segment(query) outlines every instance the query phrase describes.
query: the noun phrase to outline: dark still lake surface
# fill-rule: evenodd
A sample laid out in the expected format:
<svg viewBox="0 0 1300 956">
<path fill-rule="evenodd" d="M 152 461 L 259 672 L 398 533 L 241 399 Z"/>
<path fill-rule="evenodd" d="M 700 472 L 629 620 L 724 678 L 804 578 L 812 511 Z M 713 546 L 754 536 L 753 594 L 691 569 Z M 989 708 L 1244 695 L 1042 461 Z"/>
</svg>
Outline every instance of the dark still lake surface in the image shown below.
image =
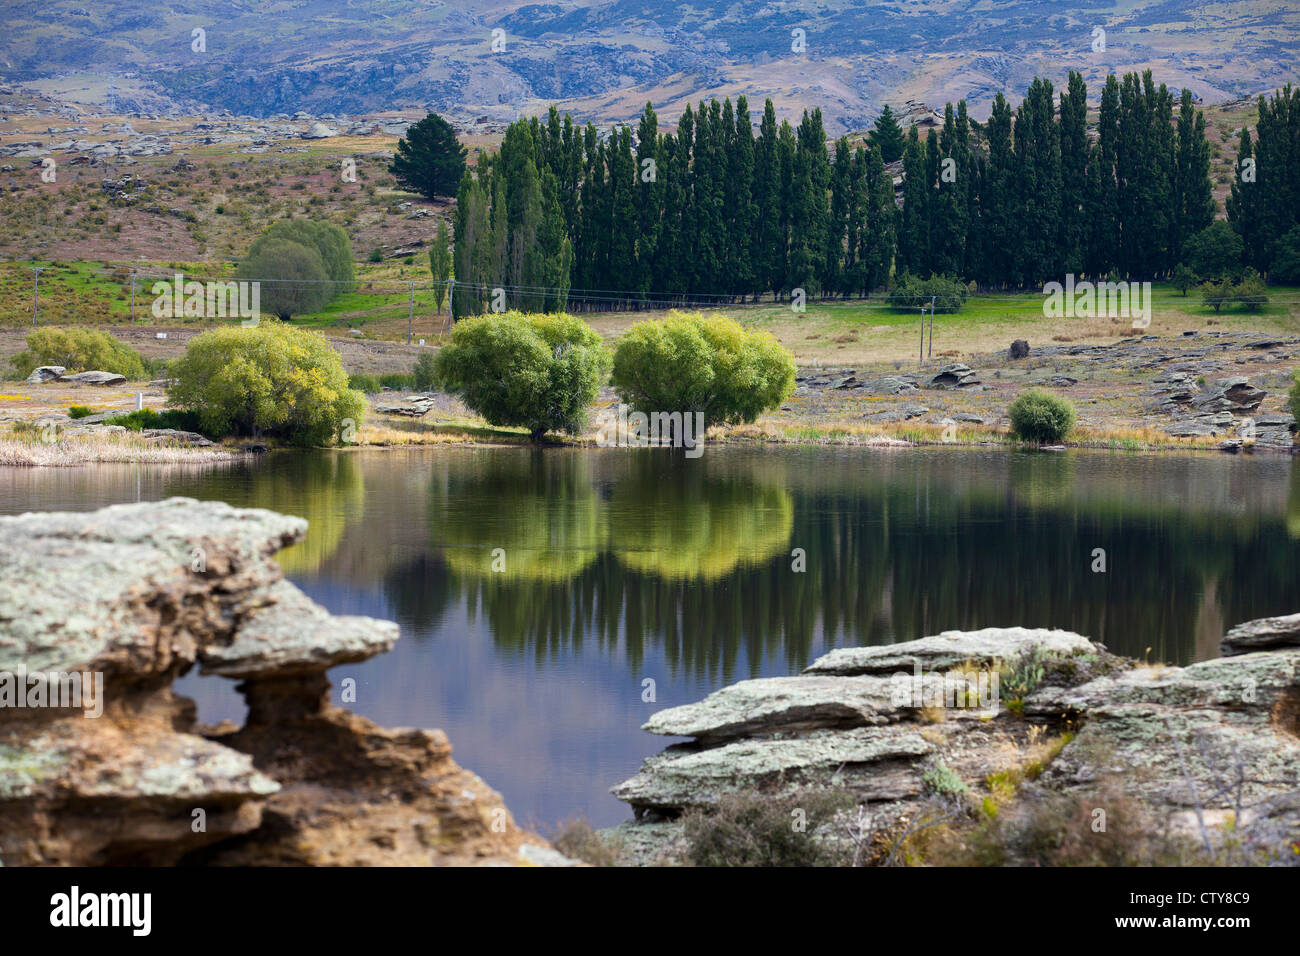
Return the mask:
<svg viewBox="0 0 1300 956">
<path fill-rule="evenodd" d="M 0 512 L 74 510 L 181 495 L 294 513 L 311 521 L 308 538 L 279 555 L 288 576 L 329 610 L 394 619 L 403 633 L 392 653 L 330 673 L 357 679 L 355 710 L 385 725 L 445 729 L 459 761 L 500 791 L 520 822 L 544 828 L 580 813 L 601 826 L 630 816 L 606 791 L 668 742 L 638 729 L 654 710 L 689 702 L 740 678 L 793 674 L 831 647 L 896 642 L 948 630 L 1014 625 L 1066 628 L 1102 641 L 1118 652 L 1179 664 L 1215 656 L 1224 629 L 1245 619 L 1300 610 L 1300 478 L 1287 457 L 1108 453 L 712 447 L 694 461 L 668 451 L 452 448 L 273 454 L 253 463 L 206 470 L 127 466 L 0 470 Z M 197 700 L 202 720 L 243 719 L 243 705 L 231 682 L 189 675 L 176 686 Z"/>
</svg>

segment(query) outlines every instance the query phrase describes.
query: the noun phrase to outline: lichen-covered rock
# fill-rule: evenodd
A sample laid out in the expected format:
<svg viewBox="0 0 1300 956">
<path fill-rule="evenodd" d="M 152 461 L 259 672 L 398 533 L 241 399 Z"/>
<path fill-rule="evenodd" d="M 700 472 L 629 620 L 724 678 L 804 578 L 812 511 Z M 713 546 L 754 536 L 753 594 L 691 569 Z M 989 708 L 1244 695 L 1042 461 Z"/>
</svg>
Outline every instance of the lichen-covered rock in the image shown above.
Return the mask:
<svg viewBox="0 0 1300 956">
<path fill-rule="evenodd" d="M 29 514 L 0 519 L 0 855 L 5 865 L 212 864 L 536 864 L 553 860 L 544 841 L 516 827 L 498 794 L 451 760 L 451 746 L 441 731 L 388 730 L 330 704 L 327 668 L 384 653 L 398 637 L 397 625 L 374 619 L 331 615 L 285 579 L 272 554 L 304 537 L 306 521 L 268 511 L 177 498 L 161 502 L 115 506 L 88 513 Z M 208 673 L 240 679 L 250 712 L 243 729 L 206 730 L 196 725 L 193 704 L 172 694 L 171 681 L 197 663 Z M 59 706 L 14 706 L 12 676 L 83 675 L 95 698 L 63 696 Z"/>
<path fill-rule="evenodd" d="M 1220 643 L 1221 652 L 1226 656 L 1247 653 L 1251 651 L 1271 648 L 1300 647 L 1300 613 L 1254 620 L 1237 625 L 1230 629 Z"/>
<path fill-rule="evenodd" d="M 900 719 L 906 713 L 924 706 L 926 700 L 967 700 L 972 688 L 970 682 L 961 676 L 923 675 L 914 688 L 911 678 L 901 684 L 896 677 L 804 676 L 748 680 L 723 688 L 698 703 L 662 710 L 653 715 L 642 729 L 656 734 L 693 737 L 705 744 L 736 737 L 885 724 Z M 975 716 L 978 710 L 963 710 L 964 715 Z"/>
<path fill-rule="evenodd" d="M 900 831 L 947 800 L 974 804 L 983 796 L 1001 800 L 1009 781 L 1019 781 L 1037 796 L 1070 794 L 1089 800 L 1120 788 L 1158 818 L 1203 844 L 1248 846 L 1266 861 L 1300 842 L 1300 647 L 1290 647 L 1298 616 L 1243 624 L 1228 635 L 1237 650 L 1257 641 L 1271 649 L 1178 667 L 1144 666 L 1115 656 L 1078 634 L 1057 630 L 1005 628 L 950 632 L 900 644 L 831 651 L 797 677 L 743 681 L 696 703 L 659 712 L 644 727 L 652 732 L 695 737 L 645 761 L 640 772 L 611 791 L 632 806 L 638 820 L 611 831 L 633 863 L 678 862 L 687 857 L 681 811 L 711 811 L 723 794 L 735 792 L 781 795 L 831 789 L 848 793 L 859 807 L 838 821 L 837 833 L 866 814 L 878 825 Z M 1016 665 L 1033 648 L 1045 665 L 1030 679 L 1039 683 L 1011 705 L 978 710 L 945 701 L 939 708 L 895 700 L 898 671 L 919 688 L 967 687 L 997 661 Z"/>
<path fill-rule="evenodd" d="M 1062 630 L 1009 627 L 1005 628 L 987 628 L 975 631 L 951 631 L 898 644 L 836 649 L 818 659 L 804 671 L 808 674 L 833 674 L 844 675 L 877 674 L 901 671 L 910 673 L 918 664 L 922 671 L 945 670 L 967 662 L 986 666 L 994 661 L 1018 658 L 1028 648 L 1037 646 L 1047 654 L 1062 656 L 1095 652 L 1098 646 L 1078 634 Z"/>
<path fill-rule="evenodd" d="M 712 805 L 723 793 L 766 787 L 765 792 L 790 792 L 809 787 L 840 785 L 852 788 L 864 800 L 899 799 L 922 791 L 921 773 L 910 767 L 910 762 L 932 751 L 932 746 L 913 730 L 869 727 L 843 731 L 815 731 L 805 735 L 761 740 L 744 740 L 699 750 L 679 745 L 646 760 L 640 773 L 612 789 L 613 794 L 639 810 L 678 809 Z"/>
<path fill-rule="evenodd" d="M 42 366 L 34 369 L 26 379 L 27 384 L 40 384 L 59 379 L 67 369 L 61 366 Z"/>
<path fill-rule="evenodd" d="M 91 370 L 69 375 L 63 375 L 59 378 L 60 382 L 101 386 L 116 385 L 126 383 L 126 377 L 118 373 L 114 373 L 98 370 Z"/>
</svg>

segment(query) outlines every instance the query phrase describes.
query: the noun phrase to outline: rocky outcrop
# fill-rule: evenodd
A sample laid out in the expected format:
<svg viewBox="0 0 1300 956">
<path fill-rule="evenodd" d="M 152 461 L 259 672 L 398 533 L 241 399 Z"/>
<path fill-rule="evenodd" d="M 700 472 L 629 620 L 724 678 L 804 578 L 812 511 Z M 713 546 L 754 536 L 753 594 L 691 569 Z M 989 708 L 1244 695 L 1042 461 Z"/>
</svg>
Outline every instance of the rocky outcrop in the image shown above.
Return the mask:
<svg viewBox="0 0 1300 956">
<path fill-rule="evenodd" d="M 951 631 L 900 644 L 834 649 L 807 667 L 806 673 L 852 675 L 895 673 L 901 671 L 911 673 L 918 666 L 923 671 L 944 671 L 962 664 L 972 664 L 986 667 L 997 661 L 1016 659 L 1034 647 L 1050 655 L 1066 656 L 1094 652 L 1096 648 L 1093 642 L 1077 634 L 1061 630 L 1012 628 L 988 628 L 971 632 Z"/>
<path fill-rule="evenodd" d="M 73 374 L 60 376 L 59 381 L 68 383 L 96 385 L 100 386 L 121 384 L 126 382 L 126 377 L 120 374 L 97 370 L 92 370 Z"/>
<path fill-rule="evenodd" d="M 1232 627 L 1220 643 L 1221 653 L 1225 656 L 1242 654 L 1257 650 L 1292 647 L 1300 648 L 1300 613 L 1256 620 Z"/>
<path fill-rule="evenodd" d="M 941 367 L 935 375 L 931 377 L 928 383 L 928 387 L 938 389 L 967 389 L 980 384 L 980 380 L 975 372 L 966 365 L 959 363 L 951 363 Z"/>
<path fill-rule="evenodd" d="M 1184 667 L 1140 666 L 1075 633 L 1011 627 L 945 633 L 895 645 L 834 649 L 797 676 L 741 681 L 697 703 L 658 712 L 643 727 L 653 733 L 694 738 L 646 760 L 640 772 L 611 790 L 634 809 L 637 822 L 617 827 L 613 837 L 639 862 L 675 862 L 684 851 L 678 815 L 687 810 L 710 810 L 727 794 L 747 791 L 777 798 L 828 790 L 846 793 L 884 829 L 923 817 L 939 793 L 961 793 L 974 804 L 991 792 L 993 778 L 1028 780 L 1035 796 L 1097 793 L 1103 779 L 1123 779 L 1125 791 L 1194 839 L 1221 847 L 1232 824 L 1234 840 L 1246 839 L 1266 853 L 1286 851 L 1300 836 L 1300 615 L 1241 624 L 1224 639 L 1225 658 Z M 1025 755 L 1050 734 L 1062 734 L 1042 765 L 1025 777 Z"/>
<path fill-rule="evenodd" d="M 451 759 L 451 746 L 441 731 L 388 730 L 332 705 L 328 668 L 385 652 L 398 639 L 397 625 L 368 618 L 330 615 L 285 579 L 271 555 L 305 535 L 305 521 L 275 513 L 178 498 L 75 514 L 32 514 L 0 519 L 0 734 L 0 859 L 5 865 L 210 864 L 512 864 L 551 859 L 545 843 L 516 827 L 497 794 Z M 203 673 L 238 679 L 250 711 L 243 728 L 198 726 L 192 703 L 172 693 L 172 680 L 197 664 Z M 52 676 L 66 687 L 75 674 L 87 695 L 33 698 L 31 689 Z M 30 685 L 24 703 L 18 674 Z"/>
<path fill-rule="evenodd" d="M 50 381 L 59 379 L 67 369 L 61 366 L 42 366 L 34 369 L 26 380 L 27 384 L 41 384 Z"/>
</svg>

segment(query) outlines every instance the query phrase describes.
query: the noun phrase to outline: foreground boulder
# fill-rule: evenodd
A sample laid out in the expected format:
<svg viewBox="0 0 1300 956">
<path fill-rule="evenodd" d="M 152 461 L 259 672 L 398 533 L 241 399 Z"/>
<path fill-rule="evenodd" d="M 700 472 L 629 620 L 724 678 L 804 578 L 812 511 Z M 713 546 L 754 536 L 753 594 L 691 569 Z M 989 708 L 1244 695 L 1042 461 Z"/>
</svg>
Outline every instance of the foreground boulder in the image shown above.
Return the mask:
<svg viewBox="0 0 1300 956">
<path fill-rule="evenodd" d="M 30 514 L 0 519 L 0 731 L 0 859 L 5 865 L 336 864 L 516 864 L 551 854 L 543 841 L 516 828 L 497 793 L 451 760 L 451 746 L 441 731 L 387 730 L 331 704 L 327 669 L 388 651 L 399 636 L 396 624 L 367 618 L 331 615 L 283 578 L 273 552 L 304 537 L 305 521 L 269 512 L 179 498 L 73 514 Z M 250 708 L 244 728 L 198 726 L 191 702 L 172 693 L 171 681 L 197 664 L 205 673 L 237 679 Z M 18 674 L 33 687 L 52 676 L 65 693 L 15 700 Z"/>
<path fill-rule="evenodd" d="M 1056 801 L 1078 800 L 1077 807 L 1113 806 L 1116 791 L 1141 802 L 1142 812 L 1217 863 L 1228 853 L 1248 853 L 1253 861 L 1289 860 L 1300 848 L 1300 614 L 1239 625 L 1224 638 L 1225 658 L 1179 667 L 1138 665 L 1071 631 L 1022 628 L 953 631 L 893 645 L 834 649 L 797 676 L 741 681 L 695 703 L 659 711 L 643 727 L 653 733 L 693 738 L 646 760 L 640 771 L 611 790 L 631 806 L 637 820 L 609 831 L 633 863 L 680 863 L 685 855 L 683 812 L 711 814 L 739 794 L 798 803 L 807 795 L 833 793 L 858 807 L 813 839 L 834 841 L 867 818 L 883 841 L 939 811 L 953 821 L 978 817 L 1014 793 L 1008 819 Z M 1074 818 L 1053 812 L 1052 826 L 1074 827 Z"/>
</svg>

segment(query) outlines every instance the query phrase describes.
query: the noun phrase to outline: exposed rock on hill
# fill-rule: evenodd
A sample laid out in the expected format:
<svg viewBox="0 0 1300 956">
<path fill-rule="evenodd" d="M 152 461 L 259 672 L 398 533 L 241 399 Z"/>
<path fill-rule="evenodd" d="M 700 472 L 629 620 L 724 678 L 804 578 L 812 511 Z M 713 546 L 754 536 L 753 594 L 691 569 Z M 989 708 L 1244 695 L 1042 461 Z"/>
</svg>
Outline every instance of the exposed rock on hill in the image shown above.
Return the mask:
<svg viewBox="0 0 1300 956">
<path fill-rule="evenodd" d="M 274 513 L 178 498 L 162 502 L 116 506 L 89 513 L 29 514 L 0 520 L 0 724 L 0 859 L 5 865 L 213 864 L 515 864 L 554 858 L 544 841 L 516 828 L 498 795 L 451 759 L 451 746 L 441 731 L 387 730 L 331 704 L 327 668 L 384 653 L 398 639 L 397 625 L 373 619 L 330 615 L 283 578 L 273 552 L 304 537 L 306 521 Z M 193 703 L 172 693 L 171 682 L 197 663 L 204 673 L 236 678 L 250 708 L 245 727 L 210 730 L 196 724 Z M 13 704 L 14 676 L 85 674 L 86 699 L 63 698 L 61 707 Z"/>
</svg>

